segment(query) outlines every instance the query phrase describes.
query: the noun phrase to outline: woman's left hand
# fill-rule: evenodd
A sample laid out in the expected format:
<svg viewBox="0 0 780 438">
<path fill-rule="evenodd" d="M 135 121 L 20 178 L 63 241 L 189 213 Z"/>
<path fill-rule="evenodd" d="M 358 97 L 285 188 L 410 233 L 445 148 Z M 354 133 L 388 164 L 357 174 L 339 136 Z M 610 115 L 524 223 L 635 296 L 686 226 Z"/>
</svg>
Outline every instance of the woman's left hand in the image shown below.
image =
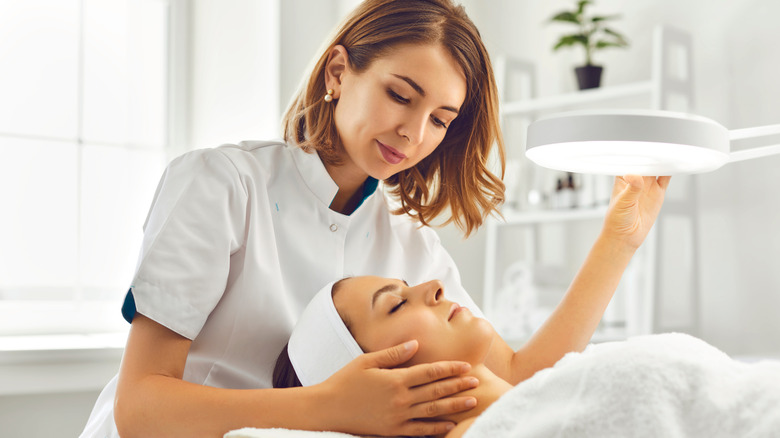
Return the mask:
<svg viewBox="0 0 780 438">
<path fill-rule="evenodd" d="M 656 177 L 648 176 L 627 175 L 616 177 L 609 208 L 605 220 L 602 235 L 607 238 L 616 240 L 625 244 L 632 249 L 636 249 L 642 244 L 653 225 L 660 211 L 671 176 Z"/>
</svg>

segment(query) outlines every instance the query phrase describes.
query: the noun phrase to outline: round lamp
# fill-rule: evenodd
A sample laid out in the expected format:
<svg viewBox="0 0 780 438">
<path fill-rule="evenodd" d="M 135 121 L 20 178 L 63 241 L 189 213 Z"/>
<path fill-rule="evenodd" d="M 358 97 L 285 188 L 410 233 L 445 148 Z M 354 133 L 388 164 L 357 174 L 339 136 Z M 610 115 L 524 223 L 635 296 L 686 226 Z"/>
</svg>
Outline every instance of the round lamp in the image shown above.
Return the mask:
<svg viewBox="0 0 780 438">
<path fill-rule="evenodd" d="M 529 126 L 528 131 L 526 156 L 540 166 L 569 172 L 614 175 L 635 174 L 642 175 L 669 175 L 708 172 L 717 169 L 730 161 L 730 141 L 729 132 L 725 127 L 710 119 L 696 115 L 658 110 L 604 110 L 569 112 L 538 119 Z"/>
</svg>

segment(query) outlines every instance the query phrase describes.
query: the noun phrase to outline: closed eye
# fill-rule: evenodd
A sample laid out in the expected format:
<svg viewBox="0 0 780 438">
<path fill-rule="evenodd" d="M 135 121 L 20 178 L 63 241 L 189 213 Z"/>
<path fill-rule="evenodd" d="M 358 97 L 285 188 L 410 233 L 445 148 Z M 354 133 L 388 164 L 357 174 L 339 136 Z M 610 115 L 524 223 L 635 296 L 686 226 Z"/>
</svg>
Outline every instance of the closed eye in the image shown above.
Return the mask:
<svg viewBox="0 0 780 438">
<path fill-rule="evenodd" d="M 446 129 L 448 127 L 447 124 L 442 121 L 436 117 L 432 116 L 431 117 L 431 118 L 434 124 L 441 127 Z"/>
<path fill-rule="evenodd" d="M 403 97 L 388 87 L 387 92 L 390 97 L 399 103 L 403 104 L 407 104 L 411 102 L 411 100 Z M 440 119 L 434 116 L 431 116 L 431 121 L 437 126 L 446 129 L 448 128 L 448 125 Z"/>
<path fill-rule="evenodd" d="M 391 89 L 387 90 L 388 95 L 398 102 L 401 103 L 406 104 L 410 102 L 410 99 L 405 98 L 395 92 Z"/>
<path fill-rule="evenodd" d="M 399 303 L 394 306 L 389 312 L 389 314 L 392 314 L 399 310 L 407 301 L 407 299 L 402 299 Z"/>
</svg>

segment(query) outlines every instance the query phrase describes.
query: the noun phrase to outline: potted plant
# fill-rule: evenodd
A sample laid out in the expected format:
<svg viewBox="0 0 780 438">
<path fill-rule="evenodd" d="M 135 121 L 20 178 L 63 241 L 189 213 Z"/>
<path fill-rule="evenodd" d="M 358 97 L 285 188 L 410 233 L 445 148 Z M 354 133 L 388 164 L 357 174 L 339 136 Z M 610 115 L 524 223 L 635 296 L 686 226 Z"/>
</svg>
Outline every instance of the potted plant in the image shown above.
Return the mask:
<svg viewBox="0 0 780 438">
<path fill-rule="evenodd" d="M 616 15 L 605 16 L 587 15 L 585 11 L 587 6 L 594 3 L 589 0 L 578 0 L 576 10 L 559 12 L 550 19 L 551 22 L 561 22 L 576 25 L 578 29 L 576 33 L 562 35 L 553 48 L 553 52 L 565 47 L 581 45 L 585 52 L 585 65 L 575 69 L 580 90 L 599 87 L 603 68 L 593 64 L 593 55 L 596 51 L 612 47 L 627 47 L 628 43 L 624 36 L 610 28 L 606 26 L 606 22 L 620 17 Z"/>
</svg>

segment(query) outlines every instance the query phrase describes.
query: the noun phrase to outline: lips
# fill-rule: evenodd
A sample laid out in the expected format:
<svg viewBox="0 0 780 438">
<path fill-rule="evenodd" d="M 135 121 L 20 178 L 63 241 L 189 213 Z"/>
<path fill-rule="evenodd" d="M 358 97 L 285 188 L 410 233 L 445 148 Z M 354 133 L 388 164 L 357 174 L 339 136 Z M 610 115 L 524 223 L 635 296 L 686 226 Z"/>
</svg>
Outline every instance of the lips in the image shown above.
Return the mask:
<svg viewBox="0 0 780 438">
<path fill-rule="evenodd" d="M 448 321 L 452 320 L 452 318 L 464 307 L 459 306 L 457 303 L 453 303 L 450 309 L 449 315 L 448 317 Z"/>
<path fill-rule="evenodd" d="M 394 165 L 400 163 L 407 156 L 396 149 L 377 141 L 378 146 L 381 153 L 384 159 L 389 163 Z"/>
</svg>

